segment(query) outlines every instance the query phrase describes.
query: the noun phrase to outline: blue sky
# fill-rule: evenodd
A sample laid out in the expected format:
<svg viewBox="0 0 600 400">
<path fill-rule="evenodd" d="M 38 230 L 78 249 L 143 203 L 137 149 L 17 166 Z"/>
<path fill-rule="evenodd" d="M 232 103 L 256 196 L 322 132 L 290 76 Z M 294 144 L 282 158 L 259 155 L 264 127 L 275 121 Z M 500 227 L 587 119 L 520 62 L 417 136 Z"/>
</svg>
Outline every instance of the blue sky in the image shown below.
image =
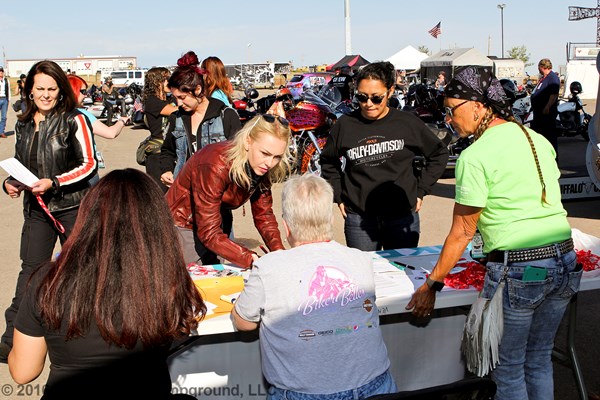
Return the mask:
<svg viewBox="0 0 600 400">
<path fill-rule="evenodd" d="M 6 59 L 74 57 L 81 54 L 88 56 L 111 55 L 137 56 L 139 66 L 173 65 L 181 54 L 191 49 L 201 58 L 215 54 L 226 63 L 277 61 L 291 61 L 296 66 L 334 63 L 345 54 L 344 29 L 344 0 L 258 0 L 253 2 L 238 0 L 145 1 L 105 0 L 96 3 L 61 1 L 24 3 L 20 1 L 5 0 L 0 10 L 0 44 L 4 47 Z M 566 63 L 566 42 L 596 42 L 596 19 L 568 22 L 568 6 L 596 7 L 595 0 L 498 1 L 472 0 L 441 1 L 435 0 L 410 1 L 390 0 L 351 0 L 352 52 L 373 61 L 385 59 L 406 46 L 426 46 L 434 53 L 442 49 L 457 47 L 474 47 L 484 54 L 500 56 L 501 50 L 501 16 L 497 4 L 504 3 L 504 46 L 506 51 L 514 46 L 525 45 L 533 62 L 549 57 L 557 67 Z M 438 21 L 442 22 L 442 35 L 436 40 L 427 33 Z"/>
</svg>

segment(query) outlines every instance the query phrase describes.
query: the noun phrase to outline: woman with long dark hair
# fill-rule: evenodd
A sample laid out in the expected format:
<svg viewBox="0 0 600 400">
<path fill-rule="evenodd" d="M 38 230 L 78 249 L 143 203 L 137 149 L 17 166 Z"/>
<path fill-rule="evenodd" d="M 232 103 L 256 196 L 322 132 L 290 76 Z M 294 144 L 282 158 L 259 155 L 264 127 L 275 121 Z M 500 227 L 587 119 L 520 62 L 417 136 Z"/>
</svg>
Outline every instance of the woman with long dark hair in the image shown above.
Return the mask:
<svg viewBox="0 0 600 400">
<path fill-rule="evenodd" d="M 193 51 L 189 51 L 176 62 L 178 66 L 172 74 L 168 81 L 168 85 L 179 108 L 175 115 L 175 122 L 171 124 L 170 130 L 161 149 L 160 161 L 162 173 L 161 182 L 167 186 L 171 186 L 175 177 L 189 158 L 196 152 L 208 144 L 231 139 L 241 126 L 237 112 L 219 100 L 208 95 L 205 89 L 205 79 L 206 71 L 200 68 L 198 57 Z"/>
<path fill-rule="evenodd" d="M 22 384 L 32 381 L 41 373 L 47 352 L 51 358 L 50 374 L 45 389 L 44 399 L 86 398 L 168 398 L 171 386 L 166 360 L 169 345 L 175 339 L 189 334 L 206 312 L 206 308 L 185 267 L 172 219 L 159 186 L 148 175 L 133 169 L 114 170 L 95 185 L 81 203 L 81 209 L 72 233 L 55 262 L 46 264 L 33 275 L 16 321 L 14 346 L 9 357 L 10 372 L 16 382 Z"/>
<path fill-rule="evenodd" d="M 79 203 L 91 185 L 90 180 L 95 176 L 97 167 L 92 130 L 88 120 L 76 110 L 77 100 L 65 73 L 54 61 L 44 60 L 33 65 L 27 76 L 24 89 L 26 94 L 27 107 L 25 112 L 19 116 L 15 129 L 16 137 L 15 158 L 40 179 L 29 187 L 11 177 L 4 181 L 3 188 L 10 197 L 17 198 L 24 192 L 24 223 L 21 235 L 21 253 L 22 265 L 11 306 L 6 311 L 6 329 L 0 344 L 0 362 L 5 362 L 13 340 L 13 322 L 22 299 L 26 283 L 33 270 L 41 264 L 50 260 L 57 238 L 63 243 L 71 231 L 77 215 Z"/>
</svg>

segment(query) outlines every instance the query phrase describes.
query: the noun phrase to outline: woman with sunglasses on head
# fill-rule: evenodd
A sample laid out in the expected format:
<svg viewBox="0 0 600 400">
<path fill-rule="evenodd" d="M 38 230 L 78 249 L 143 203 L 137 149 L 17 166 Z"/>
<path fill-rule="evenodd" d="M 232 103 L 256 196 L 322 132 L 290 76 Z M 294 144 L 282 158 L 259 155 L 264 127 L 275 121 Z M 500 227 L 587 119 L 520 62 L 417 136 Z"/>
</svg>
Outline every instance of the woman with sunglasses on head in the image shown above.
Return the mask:
<svg viewBox="0 0 600 400">
<path fill-rule="evenodd" d="M 2 185 L 5 192 L 12 198 L 19 198 L 23 192 L 24 221 L 21 237 L 20 257 L 22 261 L 21 269 L 17 281 L 15 295 L 10 306 L 6 311 L 6 329 L 0 344 L 0 362 L 5 362 L 13 342 L 13 323 L 24 293 L 29 276 L 40 264 L 50 260 L 58 238 L 62 244 L 70 233 L 76 218 L 80 202 L 91 186 L 90 180 L 96 175 L 97 167 L 92 130 L 88 120 L 76 109 L 77 101 L 64 71 L 53 61 L 45 60 L 35 63 L 28 73 L 24 87 L 27 104 L 26 112 L 19 115 L 15 130 L 15 158 L 39 179 L 29 187 L 9 176 Z"/>
<path fill-rule="evenodd" d="M 567 214 L 562 205 L 559 183 L 560 172 L 555 160 L 556 151 L 544 137 L 516 122 L 506 95 L 500 83 L 493 75 L 490 67 L 467 67 L 457 71 L 455 77 L 446 85 L 446 117 L 462 138 L 473 134 L 477 140 L 460 154 L 456 167 L 456 193 L 452 225 L 437 263 L 424 285 L 417 289 L 407 307 L 418 317 L 428 316 L 433 310 L 437 290 L 441 290 L 444 279 L 462 255 L 478 228 L 483 239 L 486 256 L 486 275 L 482 297 L 488 299 L 493 297 L 501 282 L 506 282 L 503 291 L 503 333 L 499 348 L 499 364 L 491 375 L 497 386 L 496 399 L 553 399 L 552 351 L 557 330 L 572 295 L 578 291 L 582 270 L 577 264 Z"/>
<path fill-rule="evenodd" d="M 321 155 L 322 174 L 334 187 L 335 199 L 345 220 L 346 245 L 366 251 L 372 251 L 417 246 L 420 233 L 419 218 L 418 214 L 424 197 L 444 171 L 448 157 L 447 148 L 427 127 L 420 119 L 411 114 L 388 107 L 387 102 L 394 91 L 395 79 L 395 67 L 390 62 L 376 62 L 366 66 L 358 73 L 355 97 L 361 107 L 352 114 L 341 117 L 334 126 Z M 423 156 L 426 162 L 419 178 L 414 175 L 413 162 L 416 156 Z M 339 160 L 345 158 L 345 167 Z"/>
<path fill-rule="evenodd" d="M 218 263 L 217 255 L 242 267 L 249 268 L 254 260 L 258 258 L 256 253 L 230 240 L 228 236 L 232 225 L 231 212 L 249 201 L 255 225 L 270 251 L 283 249 L 280 232 L 272 208 L 271 184 L 285 180 L 290 170 L 290 161 L 289 145 L 291 134 L 288 121 L 278 116 L 266 114 L 256 116 L 243 127 L 232 140 L 209 144 L 193 155 L 185 164 L 167 193 L 166 197 L 182 241 L 186 262 L 200 262 L 204 264 Z"/>
<path fill-rule="evenodd" d="M 232 138 L 241 126 L 237 112 L 219 100 L 206 95 L 204 77 L 206 71 L 200 68 L 198 58 L 194 51 L 189 51 L 177 61 L 177 67 L 168 80 L 168 86 L 179 108 L 177 112 L 172 115 L 173 119 L 170 124 L 169 131 L 162 146 L 160 155 L 161 181 L 165 186 L 170 187 L 175 177 L 192 154 L 209 144 Z"/>
</svg>

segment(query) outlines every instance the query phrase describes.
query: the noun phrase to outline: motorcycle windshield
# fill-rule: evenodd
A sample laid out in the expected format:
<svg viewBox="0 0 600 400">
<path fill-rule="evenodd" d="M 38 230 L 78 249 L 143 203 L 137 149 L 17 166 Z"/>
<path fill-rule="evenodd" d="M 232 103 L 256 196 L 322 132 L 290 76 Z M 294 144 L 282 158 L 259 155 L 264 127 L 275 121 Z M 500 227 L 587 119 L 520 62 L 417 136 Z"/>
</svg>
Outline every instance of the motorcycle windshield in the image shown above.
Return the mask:
<svg viewBox="0 0 600 400">
<path fill-rule="evenodd" d="M 325 84 L 319 93 L 319 97 L 320 97 L 326 102 L 337 105 L 338 104 L 342 101 L 342 97 L 341 93 L 337 87 L 333 87 Z"/>
<path fill-rule="evenodd" d="M 308 90 L 305 90 L 303 94 L 304 100 L 313 104 L 326 106 L 329 107 L 330 105 L 324 101 L 316 94 L 311 90 L 307 89 Z"/>
</svg>

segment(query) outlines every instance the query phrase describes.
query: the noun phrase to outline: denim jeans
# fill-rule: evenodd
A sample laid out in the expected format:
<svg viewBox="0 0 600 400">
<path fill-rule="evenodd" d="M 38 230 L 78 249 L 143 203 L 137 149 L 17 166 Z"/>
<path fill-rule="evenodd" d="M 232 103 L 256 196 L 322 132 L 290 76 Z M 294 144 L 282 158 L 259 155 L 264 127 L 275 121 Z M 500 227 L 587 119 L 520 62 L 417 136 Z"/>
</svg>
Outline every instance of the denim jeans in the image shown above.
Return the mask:
<svg viewBox="0 0 600 400">
<path fill-rule="evenodd" d="M 186 130 L 183 121 L 181 117 L 177 117 L 175 120 L 175 126 L 172 132 L 172 134 L 175 139 L 176 155 L 176 162 L 173 174 L 175 178 L 183 167 L 184 163 L 186 162 L 188 151 L 188 138 Z"/>
<path fill-rule="evenodd" d="M 555 336 L 567 306 L 572 296 L 578 291 L 582 272 L 581 266 L 576 264 L 576 253 L 572 251 L 559 256 L 540 260 L 505 264 L 488 262 L 484 287 L 482 295 L 486 298 L 491 298 L 503 276 L 506 272 L 506 283 L 503 295 L 504 331 L 499 350 L 499 364 L 492 374 L 492 378 L 497 384 L 496 400 L 514 399 L 519 400 L 553 400 L 553 371 L 551 358 Z M 532 281 L 522 281 L 523 273 L 526 266 L 542 267 L 547 270 L 546 280 Z"/>
<path fill-rule="evenodd" d="M 358 388 L 330 394 L 313 394 L 303 393 L 282 389 L 272 386 L 268 389 L 267 400 L 344 400 L 348 399 L 359 400 L 375 395 L 393 393 L 398 391 L 397 387 L 388 369 L 387 371 L 375 378 L 373 380 Z"/>
<path fill-rule="evenodd" d="M 9 102 L 7 98 L 3 98 L 1 99 L 0 100 L 0 134 L 4 134 L 5 132 L 7 118 L 7 114 Z"/>
<path fill-rule="evenodd" d="M 347 246 L 365 251 L 376 251 L 384 249 L 409 248 L 417 247 L 420 234 L 420 226 L 419 215 L 415 212 L 409 215 L 401 217 L 381 217 L 360 215 L 347 209 L 344 230 Z"/>
</svg>

